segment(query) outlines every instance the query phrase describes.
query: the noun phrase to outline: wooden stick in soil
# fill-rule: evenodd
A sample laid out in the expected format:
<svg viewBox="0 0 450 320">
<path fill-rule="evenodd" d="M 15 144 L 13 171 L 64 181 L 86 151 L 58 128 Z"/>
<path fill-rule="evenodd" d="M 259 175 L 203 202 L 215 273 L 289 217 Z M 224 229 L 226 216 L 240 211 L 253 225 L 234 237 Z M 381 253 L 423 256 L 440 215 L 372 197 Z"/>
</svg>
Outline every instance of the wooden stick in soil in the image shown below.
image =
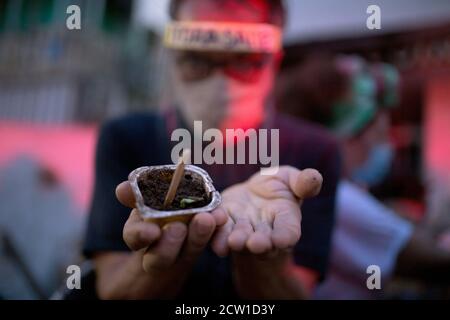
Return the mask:
<svg viewBox="0 0 450 320">
<path fill-rule="evenodd" d="M 182 156 L 179 159 L 177 166 L 172 177 L 172 179 L 167 193 L 165 199 L 163 206 L 164 209 L 166 209 L 170 206 L 174 199 L 178 188 L 182 178 L 184 176 L 184 172 L 185 164 L 189 163 L 190 159 L 190 150 L 188 149 L 183 150 Z"/>
</svg>

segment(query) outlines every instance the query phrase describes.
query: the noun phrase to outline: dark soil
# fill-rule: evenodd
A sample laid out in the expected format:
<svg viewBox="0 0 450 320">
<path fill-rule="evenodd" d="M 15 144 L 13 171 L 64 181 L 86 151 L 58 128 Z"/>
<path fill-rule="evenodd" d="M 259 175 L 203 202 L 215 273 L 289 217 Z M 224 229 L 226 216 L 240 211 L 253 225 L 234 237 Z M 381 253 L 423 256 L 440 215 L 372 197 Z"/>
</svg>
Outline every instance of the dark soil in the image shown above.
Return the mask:
<svg viewBox="0 0 450 320">
<path fill-rule="evenodd" d="M 171 205 L 167 208 L 165 210 L 178 210 L 190 208 L 197 208 L 205 206 L 211 201 L 210 195 L 206 193 L 201 176 L 195 173 L 186 172 L 178 187 L 175 198 Z M 151 208 L 159 210 L 163 210 L 163 205 L 172 177 L 174 171 L 169 169 L 162 169 L 158 170 L 155 170 L 142 174 L 138 180 L 138 185 L 144 199 L 144 203 Z M 195 200 L 191 203 L 186 203 L 185 199 L 182 204 L 182 200 L 187 198 Z"/>
</svg>

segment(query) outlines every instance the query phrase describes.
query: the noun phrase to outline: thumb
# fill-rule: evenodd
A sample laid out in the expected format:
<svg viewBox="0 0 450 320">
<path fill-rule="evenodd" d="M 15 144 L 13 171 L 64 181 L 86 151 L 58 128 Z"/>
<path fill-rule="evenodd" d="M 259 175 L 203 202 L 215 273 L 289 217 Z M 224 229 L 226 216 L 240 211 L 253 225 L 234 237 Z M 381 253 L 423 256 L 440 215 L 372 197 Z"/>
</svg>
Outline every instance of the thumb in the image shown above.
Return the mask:
<svg viewBox="0 0 450 320">
<path fill-rule="evenodd" d="M 124 205 L 130 208 L 134 208 L 135 206 L 135 198 L 131 187 L 129 181 L 125 181 L 121 183 L 116 187 L 116 196 L 119 201 Z"/>
<path fill-rule="evenodd" d="M 309 169 L 299 170 L 296 169 L 289 172 L 289 186 L 292 192 L 300 199 L 304 199 L 313 197 L 318 195 L 321 189 L 323 181 L 323 177 L 317 170 L 308 168 Z"/>
</svg>

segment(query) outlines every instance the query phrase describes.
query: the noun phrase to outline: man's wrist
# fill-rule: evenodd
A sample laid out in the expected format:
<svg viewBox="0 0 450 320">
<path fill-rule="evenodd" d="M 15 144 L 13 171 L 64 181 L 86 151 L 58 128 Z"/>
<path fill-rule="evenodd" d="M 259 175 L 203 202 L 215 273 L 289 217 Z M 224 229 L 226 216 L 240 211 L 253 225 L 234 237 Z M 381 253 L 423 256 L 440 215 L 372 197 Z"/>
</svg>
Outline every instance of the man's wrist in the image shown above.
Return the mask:
<svg viewBox="0 0 450 320">
<path fill-rule="evenodd" d="M 233 257 L 234 283 L 238 292 L 242 298 L 263 299 L 278 298 L 282 297 L 291 298 L 295 298 L 290 291 L 291 283 L 295 274 L 291 271 L 294 267 L 290 254 L 284 253 L 274 258 L 263 259 L 257 256 L 248 254 L 235 254 Z"/>
</svg>

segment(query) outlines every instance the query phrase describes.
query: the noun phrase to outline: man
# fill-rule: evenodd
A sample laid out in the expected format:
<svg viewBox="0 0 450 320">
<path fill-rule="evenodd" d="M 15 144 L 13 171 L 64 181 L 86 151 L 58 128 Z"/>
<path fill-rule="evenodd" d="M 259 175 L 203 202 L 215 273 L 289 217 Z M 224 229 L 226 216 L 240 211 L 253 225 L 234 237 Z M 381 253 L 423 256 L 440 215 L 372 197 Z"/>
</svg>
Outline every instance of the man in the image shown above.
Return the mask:
<svg viewBox="0 0 450 320">
<path fill-rule="evenodd" d="M 229 297 L 252 298 L 307 298 L 315 286 L 325 275 L 334 208 L 335 191 L 339 170 L 339 157 L 335 142 L 318 129 L 285 117 L 276 116 L 272 111 L 270 99 L 273 82 L 281 57 L 280 41 L 284 15 L 281 1 L 249 0 L 245 1 L 183 0 L 171 2 L 171 14 L 174 21 L 167 29 L 165 42 L 170 51 L 177 110 L 171 113 L 131 116 L 108 123 L 103 128 L 99 138 L 96 162 L 96 182 L 85 246 L 86 255 L 93 258 L 97 274 L 97 291 L 100 298 L 214 298 Z M 114 189 L 120 202 L 130 208 L 134 207 L 134 200 L 126 179 L 130 171 L 140 166 L 171 163 L 170 133 L 177 128 L 192 129 L 195 120 L 201 120 L 204 128 L 232 129 L 279 128 L 280 168 L 275 175 L 260 175 L 258 165 L 201 164 L 211 176 L 217 189 L 222 191 L 222 205 L 211 213 L 197 213 L 187 226 L 178 222 L 169 223 L 162 228 L 153 223 L 143 222 L 137 209 L 128 210 L 114 199 Z M 324 178 L 320 195 L 304 202 L 302 216 L 298 201 L 318 193 L 322 177 L 314 170 L 297 170 L 309 167 L 317 168 Z M 236 138 L 235 144 L 246 142 Z"/>
<path fill-rule="evenodd" d="M 323 299 L 370 299 L 383 297 L 385 286 L 394 274 L 428 282 L 441 284 L 449 282 L 450 253 L 438 248 L 433 238 L 424 230 L 415 227 L 371 195 L 366 189 L 373 186 L 383 180 L 389 172 L 394 151 L 389 138 L 390 119 L 388 110 L 396 104 L 399 78 L 396 69 L 392 66 L 382 63 L 369 66 L 363 59 L 356 56 L 345 56 L 334 59 L 315 56 L 307 58 L 302 66 L 293 72 L 294 78 L 284 79 L 283 95 L 279 97 L 282 107 L 289 105 L 287 111 L 318 123 L 327 127 L 338 136 L 342 150 L 344 179 L 338 184 L 336 222 L 332 242 L 329 276 L 317 289 L 313 297 Z M 379 290 L 369 290 L 367 280 L 370 275 L 366 272 L 371 265 L 378 266 L 381 273 Z M 329 92 L 324 92 L 323 88 L 327 88 Z"/>
</svg>

